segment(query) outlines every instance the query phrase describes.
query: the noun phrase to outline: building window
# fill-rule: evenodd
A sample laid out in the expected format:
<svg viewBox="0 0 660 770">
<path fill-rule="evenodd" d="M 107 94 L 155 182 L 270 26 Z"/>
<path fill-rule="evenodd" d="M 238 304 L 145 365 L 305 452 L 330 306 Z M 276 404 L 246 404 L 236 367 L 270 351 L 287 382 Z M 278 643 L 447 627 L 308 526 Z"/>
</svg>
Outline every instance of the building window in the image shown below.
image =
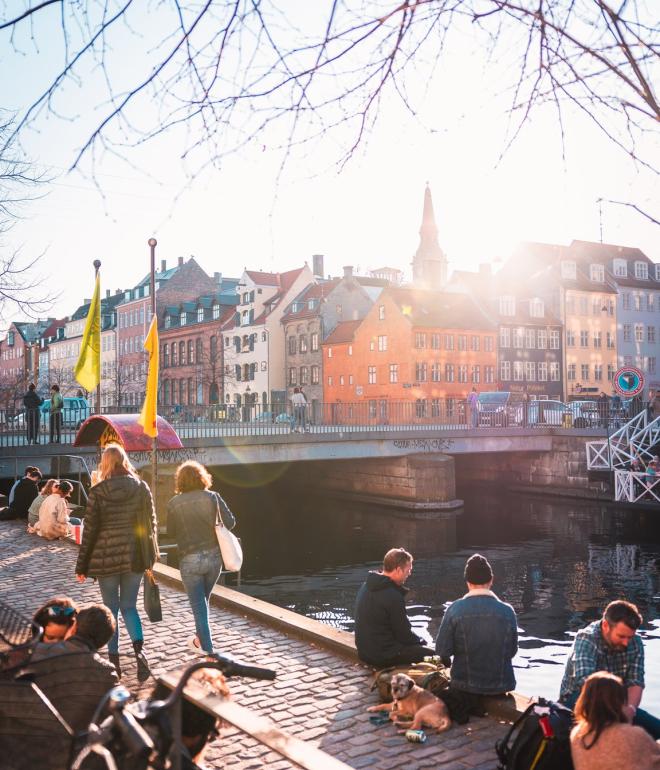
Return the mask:
<svg viewBox="0 0 660 770">
<path fill-rule="evenodd" d="M 543 329 L 537 329 L 537 346 L 539 349 L 543 349 L 547 348 L 547 330 Z"/>
<path fill-rule="evenodd" d="M 472 365 L 471 375 L 471 379 L 472 383 L 480 383 L 480 365 Z"/>
<path fill-rule="evenodd" d="M 547 381 L 548 377 L 548 366 L 547 362 L 539 362 L 537 366 L 537 373 L 538 381 L 543 382 Z"/>
<path fill-rule="evenodd" d="M 289 356 L 290 355 L 295 355 L 296 353 L 296 337 L 294 336 L 289 336 L 288 341 Z"/>
<path fill-rule="evenodd" d="M 311 384 L 315 385 L 319 384 L 320 378 L 320 370 L 318 365 L 312 365 L 311 370 Z"/>
<path fill-rule="evenodd" d="M 594 380 L 599 382 L 602 381 L 603 375 L 603 369 L 602 365 L 598 364 L 594 364 Z"/>
<path fill-rule="evenodd" d="M 490 365 L 486 365 L 484 368 L 484 382 L 487 384 L 494 384 L 494 366 Z"/>
<path fill-rule="evenodd" d="M 575 345 L 575 332 L 572 330 L 567 329 L 566 332 L 566 346 L 569 347 L 574 347 Z"/>
<path fill-rule="evenodd" d="M 514 328 L 512 331 L 513 348 L 523 348 L 524 344 L 524 328 Z"/>
<path fill-rule="evenodd" d="M 461 351 L 467 351 L 467 335 L 461 335 L 463 334 L 459 335 L 458 336 L 458 350 Z"/>
<path fill-rule="evenodd" d="M 301 366 L 300 369 L 300 385 L 307 385 L 309 382 L 309 370 L 307 366 Z"/>
<path fill-rule="evenodd" d="M 452 334 L 445 334 L 444 336 L 444 340 L 445 350 L 454 350 L 454 335 Z"/>
<path fill-rule="evenodd" d="M 421 349 L 426 348 L 426 334 L 422 332 L 415 332 L 415 349 Z"/>
<path fill-rule="evenodd" d="M 341 304 L 337 304 L 335 309 L 337 316 L 341 317 L 342 315 L 342 306 Z"/>
<path fill-rule="evenodd" d="M 491 336 L 485 336 L 484 339 L 484 351 L 487 352 L 493 352 L 494 350 L 494 338 Z"/>
<path fill-rule="evenodd" d="M 387 336 L 385 335 L 379 335 L 378 338 L 378 350 L 381 352 L 387 351 Z"/>
<path fill-rule="evenodd" d="M 579 296 L 579 315 L 588 315 L 588 297 L 584 296 Z"/>
<path fill-rule="evenodd" d="M 203 322 L 204 318 L 204 310 L 201 306 L 197 311 L 197 322 Z"/>
<path fill-rule="evenodd" d="M 376 367 L 374 366 L 369 366 L 368 369 L 368 383 L 371 384 L 376 384 Z"/>
<path fill-rule="evenodd" d="M 289 370 L 289 385 L 296 385 L 297 383 L 297 369 L 294 367 L 290 367 Z"/>
<path fill-rule="evenodd" d="M 650 292 L 647 296 L 647 310 L 651 312 L 655 311 L 654 310 L 654 295 Z"/>
<path fill-rule="evenodd" d="M 345 382 L 344 381 L 344 375 L 342 374 L 343 375 L 339 375 L 339 386 L 344 386 Z"/>
<path fill-rule="evenodd" d="M 306 353 L 308 350 L 308 345 L 307 336 L 305 335 L 300 335 L 299 340 L 299 352 L 302 353 Z"/>
<path fill-rule="evenodd" d="M 398 375 L 399 369 L 398 364 L 389 364 L 389 379 L 390 383 L 398 383 Z"/>
<path fill-rule="evenodd" d="M 649 343 L 655 343 L 656 339 L 656 327 L 654 326 L 648 326 L 647 329 L 647 339 Z"/>
<path fill-rule="evenodd" d="M 441 417 L 441 408 L 440 399 L 434 397 L 431 401 L 431 417 Z"/>
<path fill-rule="evenodd" d="M 349 374 L 348 380 L 348 384 L 351 385 L 353 385 L 354 379 L 352 374 Z"/>
<path fill-rule="evenodd" d="M 352 356 L 353 354 L 353 347 L 352 345 L 348 345 L 347 352 L 348 356 Z"/>
<path fill-rule="evenodd" d="M 620 277 L 627 277 L 627 262 L 622 259 L 615 259 L 613 262 L 613 271 L 615 276 Z"/>
<path fill-rule="evenodd" d="M 445 364 L 445 381 L 448 383 L 454 383 L 454 364 Z"/>
<path fill-rule="evenodd" d="M 330 346 L 327 350 L 328 356 L 328 358 L 332 358 L 332 349 Z"/>
<path fill-rule="evenodd" d="M 163 368 L 165 368 L 169 367 L 169 346 L 166 342 L 163 347 Z"/>
<path fill-rule="evenodd" d="M 266 361 L 262 361 L 261 364 L 261 371 L 263 372 L 267 371 L 267 363 Z"/>
<path fill-rule="evenodd" d="M 525 331 L 525 348 L 530 349 L 535 348 L 536 338 L 536 330 L 532 328 L 526 328 Z"/>
<path fill-rule="evenodd" d="M 614 335 L 610 332 L 606 333 L 607 348 L 610 349 L 614 349 L 615 345 Z"/>
<path fill-rule="evenodd" d="M 636 261 L 634 265 L 635 274 L 635 278 L 639 279 L 644 280 L 648 279 L 648 266 L 646 262 Z"/>
<path fill-rule="evenodd" d="M 166 314 L 164 320 L 164 328 L 168 330 L 171 326 L 171 318 L 169 314 Z M 121 314 L 120 317 L 123 317 L 124 314 Z"/>
<path fill-rule="evenodd" d="M 431 364 L 431 382 L 441 382 L 441 365 L 437 362 Z"/>
<path fill-rule="evenodd" d="M 538 298 L 533 298 L 535 299 L 530 300 L 530 316 L 540 318 L 544 317 L 544 301 Z"/>
<path fill-rule="evenodd" d="M 186 344 L 182 340 L 179 344 L 179 365 L 184 366 L 186 363 Z"/>
<path fill-rule="evenodd" d="M 647 368 L 648 373 L 651 374 L 656 374 L 656 357 L 648 357 Z"/>
<path fill-rule="evenodd" d="M 328 376 L 328 386 L 332 386 L 333 384 L 333 378 L 332 376 Z"/>
<path fill-rule="evenodd" d="M 515 297 L 510 295 L 504 295 L 499 298 L 499 311 L 500 315 L 507 316 L 515 316 Z"/>
<path fill-rule="evenodd" d="M 576 364 L 572 363 L 567 365 L 567 379 L 570 381 L 575 381 L 576 379 Z"/>
<path fill-rule="evenodd" d="M 589 364 L 582 364 L 581 367 L 581 377 L 583 381 L 588 381 L 590 378 L 590 368 Z"/>
<path fill-rule="evenodd" d="M 602 346 L 602 332 L 600 331 L 595 331 L 593 334 L 593 344 L 594 348 L 601 348 Z"/>
<path fill-rule="evenodd" d="M 478 335 L 472 335 L 471 338 L 471 350 L 477 353 L 480 349 L 480 339 Z"/>
<path fill-rule="evenodd" d="M 565 260 L 561 262 L 561 277 L 565 279 L 574 280 L 576 279 L 576 263 L 573 261 L 569 261 Z"/>
<path fill-rule="evenodd" d="M 558 362 L 550 362 L 549 368 L 550 372 L 550 380 L 554 382 L 560 381 L 560 370 Z"/>
<path fill-rule="evenodd" d="M 172 366 L 177 366 L 178 364 L 178 357 L 177 353 L 178 349 L 178 346 L 176 342 L 172 342 L 174 343 L 171 343 L 171 360 Z"/>
<path fill-rule="evenodd" d="M 220 315 L 220 305 L 216 303 L 214 303 L 212 307 L 212 319 L 215 320 L 219 319 Z"/>
<path fill-rule="evenodd" d="M 468 366 L 463 364 L 458 366 L 458 383 L 468 383 Z"/>
<path fill-rule="evenodd" d="M 416 416 L 419 418 L 423 418 L 427 416 L 427 407 L 428 403 L 427 399 L 416 399 Z"/>
<path fill-rule="evenodd" d="M 522 381 L 524 376 L 524 363 L 521 361 L 513 361 L 513 381 Z"/>
<path fill-rule="evenodd" d="M 385 320 L 385 307 L 384 305 L 380 305 L 378 314 L 379 320 Z"/>
<path fill-rule="evenodd" d="M 633 296 L 634 300 L 634 310 L 636 311 L 640 311 L 642 310 L 643 298 L 644 295 L 637 293 L 636 292 Z"/>
<path fill-rule="evenodd" d="M 506 348 L 510 347 L 510 327 L 501 327 L 499 335 L 500 337 L 500 341 L 499 343 L 501 348 Z"/>
<path fill-rule="evenodd" d="M 313 352 L 317 352 L 319 348 L 319 337 L 318 332 L 313 332 L 311 335 L 311 351 Z"/>
<path fill-rule="evenodd" d="M 415 378 L 416 382 L 426 382 L 427 378 L 427 362 L 417 362 L 415 366 Z"/>
<path fill-rule="evenodd" d="M 441 346 L 441 335 L 438 333 L 431 333 L 431 348 L 435 350 L 439 350 Z"/>
<path fill-rule="evenodd" d="M 604 266 L 600 264 L 590 264 L 590 277 L 591 281 L 603 283 L 605 276 Z"/>
<path fill-rule="evenodd" d="M 644 342 L 644 328 L 643 324 L 635 324 L 635 342 Z"/>
<path fill-rule="evenodd" d="M 623 365 L 628 367 L 633 365 L 633 356 L 631 355 L 625 355 L 623 358 Z"/>
<path fill-rule="evenodd" d="M 585 348 L 589 346 L 589 332 L 586 330 L 581 330 L 580 333 L 580 347 Z"/>
<path fill-rule="evenodd" d="M 525 361 L 525 380 L 532 382 L 536 381 L 536 363 L 532 361 Z"/>
</svg>

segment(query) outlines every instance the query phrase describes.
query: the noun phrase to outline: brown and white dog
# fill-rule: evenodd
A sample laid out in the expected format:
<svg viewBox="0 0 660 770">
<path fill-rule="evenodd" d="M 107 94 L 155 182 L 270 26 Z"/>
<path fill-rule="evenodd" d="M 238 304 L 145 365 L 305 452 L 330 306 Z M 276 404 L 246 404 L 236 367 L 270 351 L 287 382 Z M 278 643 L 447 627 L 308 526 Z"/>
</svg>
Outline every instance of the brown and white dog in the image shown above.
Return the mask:
<svg viewBox="0 0 660 770">
<path fill-rule="evenodd" d="M 418 730 L 425 726 L 436 729 L 439 733 L 448 730 L 451 726 L 451 720 L 446 706 L 443 701 L 428 691 L 416 685 L 412 678 L 402 673 L 392 675 L 391 684 L 393 702 L 369 707 L 367 711 L 389 711 L 391 720 L 397 724 L 402 717 L 412 719 L 412 723 L 405 728 Z"/>
</svg>

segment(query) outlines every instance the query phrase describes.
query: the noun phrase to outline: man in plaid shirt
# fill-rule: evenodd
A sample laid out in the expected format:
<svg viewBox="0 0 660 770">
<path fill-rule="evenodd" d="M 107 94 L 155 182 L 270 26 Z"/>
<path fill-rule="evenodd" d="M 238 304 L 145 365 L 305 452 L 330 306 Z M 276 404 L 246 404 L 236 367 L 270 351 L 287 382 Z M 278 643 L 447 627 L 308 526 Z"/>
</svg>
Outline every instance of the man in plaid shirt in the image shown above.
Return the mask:
<svg viewBox="0 0 660 770">
<path fill-rule="evenodd" d="M 644 650 L 642 641 L 636 632 L 642 621 L 642 617 L 635 605 L 622 599 L 610 603 L 606 608 L 602 619 L 594 622 L 578 632 L 568 659 L 560 689 L 559 701 L 568 707 L 573 708 L 586 678 L 597 671 L 606 671 L 621 678 L 627 690 L 628 702 L 625 708 L 626 717 L 634 724 L 642 727 L 656 739 L 660 739 L 660 720 L 639 708 L 644 687 Z"/>
</svg>

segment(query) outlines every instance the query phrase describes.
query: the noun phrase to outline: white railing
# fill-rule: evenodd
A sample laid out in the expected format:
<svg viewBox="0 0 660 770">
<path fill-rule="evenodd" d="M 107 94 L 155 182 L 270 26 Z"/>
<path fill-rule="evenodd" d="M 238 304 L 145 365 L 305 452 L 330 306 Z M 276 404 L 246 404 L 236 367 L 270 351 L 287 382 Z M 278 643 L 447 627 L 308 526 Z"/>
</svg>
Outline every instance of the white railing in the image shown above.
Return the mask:
<svg viewBox="0 0 660 770">
<path fill-rule="evenodd" d="M 660 477 L 653 476 L 649 477 L 643 472 L 636 472 L 625 470 L 615 470 L 615 499 L 618 501 L 624 501 L 632 503 L 641 502 L 655 502 L 660 503 Z"/>
</svg>

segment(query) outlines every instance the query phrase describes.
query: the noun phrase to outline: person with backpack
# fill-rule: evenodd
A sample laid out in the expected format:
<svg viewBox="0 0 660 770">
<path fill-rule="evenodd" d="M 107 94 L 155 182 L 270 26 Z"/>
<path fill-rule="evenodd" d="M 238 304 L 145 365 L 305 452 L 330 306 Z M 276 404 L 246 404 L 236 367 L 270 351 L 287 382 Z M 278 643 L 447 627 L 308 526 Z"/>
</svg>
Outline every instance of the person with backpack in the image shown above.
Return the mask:
<svg viewBox="0 0 660 770">
<path fill-rule="evenodd" d="M 645 684 L 644 673 L 644 649 L 641 637 L 636 633 L 642 622 L 642 617 L 635 605 L 623 600 L 615 600 L 607 606 L 601 619 L 578 631 L 568 658 L 560 688 L 559 702 L 570 708 L 574 707 L 586 679 L 595 672 L 605 671 L 620 677 L 627 691 L 626 714 L 633 724 L 642 727 L 656 740 L 660 739 L 660 719 L 639 708 Z"/>
<path fill-rule="evenodd" d="M 628 767 L 638 770 L 660 770 L 660 746 L 640 727 L 629 724 L 626 712 L 626 690 L 621 678 L 605 671 L 600 671 L 590 675 L 585 681 L 575 707 L 576 724 L 571 733 L 571 753 L 575 770 L 619 770 Z"/>
</svg>

